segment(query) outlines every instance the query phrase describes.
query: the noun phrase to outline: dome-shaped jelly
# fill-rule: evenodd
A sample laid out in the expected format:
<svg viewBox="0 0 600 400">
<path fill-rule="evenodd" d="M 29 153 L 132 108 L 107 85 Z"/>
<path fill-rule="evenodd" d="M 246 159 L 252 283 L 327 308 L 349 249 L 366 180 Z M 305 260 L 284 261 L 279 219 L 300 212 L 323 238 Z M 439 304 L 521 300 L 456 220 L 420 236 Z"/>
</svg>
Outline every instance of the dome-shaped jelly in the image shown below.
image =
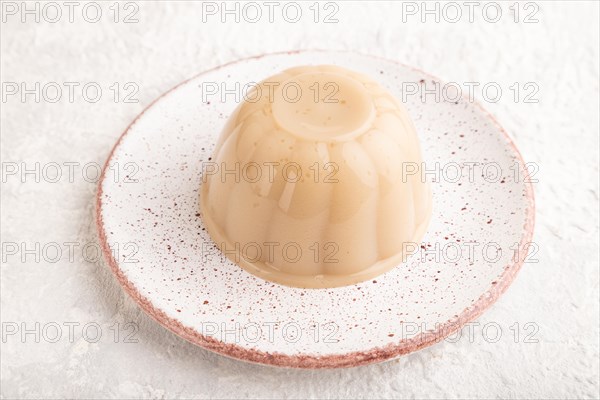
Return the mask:
<svg viewBox="0 0 600 400">
<path fill-rule="evenodd" d="M 200 200 L 203 219 L 212 238 L 224 253 L 247 271 L 265 279 L 291 286 L 306 287 L 333 287 L 357 283 L 377 276 L 400 264 L 406 249 L 417 244 L 426 230 L 431 212 L 431 194 L 428 186 L 414 170 L 422 167 L 421 155 L 415 128 L 405 108 L 379 84 L 364 75 L 335 66 L 304 66 L 290 69 L 265 80 L 252 89 L 230 118 L 220 136 L 211 161 L 205 165 Z"/>
</svg>

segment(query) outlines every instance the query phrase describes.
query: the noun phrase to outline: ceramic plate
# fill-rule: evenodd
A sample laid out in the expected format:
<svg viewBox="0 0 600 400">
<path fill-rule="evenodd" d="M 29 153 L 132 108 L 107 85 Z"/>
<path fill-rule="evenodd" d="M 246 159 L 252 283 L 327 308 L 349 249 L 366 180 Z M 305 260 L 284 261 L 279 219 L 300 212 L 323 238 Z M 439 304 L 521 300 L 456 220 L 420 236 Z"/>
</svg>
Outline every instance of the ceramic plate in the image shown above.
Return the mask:
<svg viewBox="0 0 600 400">
<path fill-rule="evenodd" d="M 330 368 L 355 366 L 387 360 L 433 344 L 480 315 L 508 288 L 523 262 L 534 227 L 534 199 L 526 167 L 516 147 L 501 126 L 481 106 L 467 98 L 456 99 L 451 90 L 438 96 L 425 94 L 441 82 L 433 76 L 396 62 L 347 52 L 307 51 L 266 55 L 231 63 L 201 74 L 175 87 L 151 104 L 124 132 L 108 158 L 97 193 L 97 226 L 106 259 L 121 284 L 149 315 L 178 335 L 202 347 L 241 360 L 279 366 L 305 368 Z M 203 163 L 208 161 L 224 123 L 252 84 L 289 67 L 306 64 L 331 64 L 346 67 L 375 78 L 407 106 L 420 138 L 427 170 L 419 168 L 423 178 L 431 182 L 433 197 L 433 215 L 423 242 L 407 250 L 410 256 L 392 271 L 364 283 L 332 289 L 300 289 L 270 283 L 247 273 L 220 253 L 204 228 L 198 205 Z M 127 176 L 114 174 L 125 169 Z"/>
</svg>

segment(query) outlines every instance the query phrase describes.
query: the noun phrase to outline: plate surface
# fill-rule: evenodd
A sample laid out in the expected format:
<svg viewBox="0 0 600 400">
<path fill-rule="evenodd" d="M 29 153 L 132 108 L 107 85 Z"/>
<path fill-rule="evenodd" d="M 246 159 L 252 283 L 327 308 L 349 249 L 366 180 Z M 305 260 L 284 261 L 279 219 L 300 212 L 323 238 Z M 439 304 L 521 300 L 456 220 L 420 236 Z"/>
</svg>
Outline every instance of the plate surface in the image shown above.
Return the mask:
<svg viewBox="0 0 600 400">
<path fill-rule="evenodd" d="M 526 256 L 534 225 L 534 199 L 525 163 L 507 134 L 490 114 L 469 98 L 456 100 L 450 90 L 442 91 L 443 83 L 422 71 L 391 61 L 353 53 L 324 51 L 306 51 L 260 56 L 228 64 L 188 80 L 160 97 L 135 119 L 116 144 L 106 164 L 97 195 L 97 226 L 105 257 L 121 284 L 146 312 L 171 331 L 196 344 L 221 354 L 251 362 L 298 368 L 328 368 L 356 366 L 390 359 L 438 342 L 481 314 L 509 287 Z M 243 96 L 244 88 L 282 70 L 304 64 L 334 64 L 364 73 L 377 80 L 406 105 L 416 125 L 427 167 L 417 166 L 417 171 L 432 184 L 434 214 L 422 243 L 411 247 L 406 262 L 371 281 L 333 289 L 298 289 L 267 282 L 244 271 L 220 253 L 204 229 L 198 205 L 203 163 L 208 161 L 224 123 Z M 426 94 L 438 84 L 438 96 Z M 127 177 L 114 172 L 128 170 Z"/>
</svg>

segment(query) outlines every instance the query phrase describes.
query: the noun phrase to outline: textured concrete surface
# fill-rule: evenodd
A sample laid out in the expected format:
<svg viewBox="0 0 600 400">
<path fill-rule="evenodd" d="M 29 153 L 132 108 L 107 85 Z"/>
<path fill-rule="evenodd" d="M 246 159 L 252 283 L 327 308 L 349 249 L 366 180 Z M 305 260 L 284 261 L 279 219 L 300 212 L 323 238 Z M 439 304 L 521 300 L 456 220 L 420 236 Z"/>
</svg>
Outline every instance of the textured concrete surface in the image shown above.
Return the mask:
<svg viewBox="0 0 600 400">
<path fill-rule="evenodd" d="M 1 306 L 2 321 L 1 390 L 2 398 L 304 398 L 599 398 L 598 150 L 599 64 L 598 2 L 538 2 L 539 10 L 520 4 L 518 19 L 505 2 L 501 19 L 493 24 L 482 17 L 482 4 L 474 10 L 474 22 L 468 22 L 468 9 L 462 5 L 463 18 L 456 23 L 403 13 L 402 4 L 338 2 L 337 23 L 315 23 L 311 3 L 302 3 L 303 15 L 298 23 L 287 22 L 276 7 L 273 22 L 220 21 L 220 15 L 202 17 L 202 3 L 119 3 L 118 24 L 112 3 L 103 3 L 100 21 L 93 23 L 83 19 L 81 2 L 69 22 L 68 7 L 59 1 L 62 19 L 52 24 L 56 11 L 40 7 L 40 23 L 31 14 L 21 23 L 21 3 L 3 2 L 1 31 L 2 129 L 2 229 Z M 93 218 L 96 165 L 103 163 L 116 139 L 132 119 L 159 94 L 200 71 L 246 56 L 300 48 L 346 49 L 396 59 L 453 82 L 498 82 L 504 94 L 498 103 L 483 102 L 513 136 L 526 160 L 539 166 L 536 185 L 537 221 L 534 239 L 537 250 L 506 294 L 457 340 L 447 341 L 391 362 L 348 370 L 314 371 L 284 370 L 246 364 L 218 356 L 185 342 L 148 319 L 124 293 L 102 261 L 95 262 L 97 248 Z M 55 87 L 49 86 L 38 103 L 32 95 L 8 95 L 16 87 L 11 82 L 29 87 L 57 82 L 64 97 L 52 104 Z M 94 104 L 82 98 L 81 87 L 95 81 L 102 89 L 102 97 Z M 140 89 L 132 96 L 140 102 L 127 104 L 122 97 L 133 91 L 127 82 L 134 82 Z M 524 103 L 524 96 L 534 91 L 526 82 L 537 84 L 536 103 Z M 336 9 L 321 3 L 319 21 Z M 72 103 L 65 82 L 78 82 Z M 22 174 L 23 168 L 32 169 L 40 162 L 39 183 L 35 173 Z M 133 11 L 139 22 L 126 24 L 121 20 Z M 521 97 L 516 102 L 511 87 L 517 81 Z M 537 23 L 521 22 L 534 11 Z M 115 102 L 114 82 L 118 83 L 120 98 Z M 94 18 L 94 10 L 87 7 L 87 20 Z M 267 7 L 259 2 L 266 20 Z M 62 174 L 57 181 L 55 163 Z M 73 180 L 65 163 L 72 165 Z M 496 341 L 494 329 L 503 333 Z"/>
</svg>

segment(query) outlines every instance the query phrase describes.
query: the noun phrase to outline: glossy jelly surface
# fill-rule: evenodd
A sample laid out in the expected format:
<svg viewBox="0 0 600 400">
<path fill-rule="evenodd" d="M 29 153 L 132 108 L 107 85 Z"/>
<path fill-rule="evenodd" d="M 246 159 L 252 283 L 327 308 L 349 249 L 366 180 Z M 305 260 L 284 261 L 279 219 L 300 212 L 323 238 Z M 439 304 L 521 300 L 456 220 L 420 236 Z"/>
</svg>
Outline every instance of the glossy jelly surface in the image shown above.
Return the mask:
<svg viewBox="0 0 600 400">
<path fill-rule="evenodd" d="M 230 118 L 222 132 L 210 162 L 205 166 L 200 200 L 202 215 L 212 239 L 227 256 L 247 271 L 264 279 L 291 286 L 310 288 L 335 287 L 357 283 L 377 276 L 401 264 L 405 250 L 419 244 L 430 218 L 432 201 L 429 187 L 414 170 L 422 167 L 421 153 L 415 128 L 405 108 L 378 83 L 366 76 L 337 66 L 303 66 L 290 69 L 264 80 L 249 92 Z"/>
</svg>

